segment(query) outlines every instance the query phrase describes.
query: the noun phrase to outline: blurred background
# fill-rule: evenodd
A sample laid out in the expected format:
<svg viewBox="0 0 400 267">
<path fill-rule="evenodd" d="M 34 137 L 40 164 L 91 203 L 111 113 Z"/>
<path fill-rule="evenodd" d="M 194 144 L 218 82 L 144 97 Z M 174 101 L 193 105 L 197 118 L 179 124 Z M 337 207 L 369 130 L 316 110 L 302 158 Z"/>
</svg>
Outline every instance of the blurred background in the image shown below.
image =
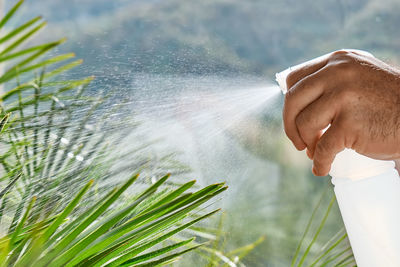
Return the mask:
<svg viewBox="0 0 400 267">
<path fill-rule="evenodd" d="M 141 121 L 141 134 L 158 142 L 151 146 L 153 157 L 161 159 L 165 152 L 172 153 L 185 169 L 181 175 L 183 180 L 195 178 L 203 185 L 213 182 L 226 181 L 230 188 L 215 205 L 223 207 L 224 216 L 221 222 L 224 234 L 220 250 L 230 250 L 252 242 L 264 235 L 265 241 L 257 246 L 243 261 L 248 266 L 289 266 L 315 206 L 323 199 L 312 221 L 311 234 L 304 237 L 305 243 L 312 242 L 332 194 L 329 179 L 312 177 L 310 163 L 304 154 L 295 150 L 284 135 L 281 121 L 282 97 L 274 84 L 274 74 L 290 66 L 331 51 L 343 48 L 363 49 L 392 64 L 396 64 L 400 61 L 398 27 L 400 23 L 400 2 L 393 0 L 330 0 L 322 1 L 300 0 L 113 0 L 43 0 L 39 1 L 27 0 L 19 17 L 22 21 L 40 14 L 50 23 L 37 42 L 52 40 L 65 36 L 69 40 L 61 47 L 62 51 L 74 51 L 85 63 L 69 76 L 93 75 L 97 77 L 90 87 L 91 94 L 110 91 L 111 99 L 126 99 L 127 109 L 123 112 L 130 112 Z M 309 253 L 319 253 L 326 242 L 344 226 L 335 205 Z M 205 263 L 193 254 L 179 263 L 183 266 L 198 266 Z M 217 220 L 209 225 L 219 224 Z"/>
</svg>

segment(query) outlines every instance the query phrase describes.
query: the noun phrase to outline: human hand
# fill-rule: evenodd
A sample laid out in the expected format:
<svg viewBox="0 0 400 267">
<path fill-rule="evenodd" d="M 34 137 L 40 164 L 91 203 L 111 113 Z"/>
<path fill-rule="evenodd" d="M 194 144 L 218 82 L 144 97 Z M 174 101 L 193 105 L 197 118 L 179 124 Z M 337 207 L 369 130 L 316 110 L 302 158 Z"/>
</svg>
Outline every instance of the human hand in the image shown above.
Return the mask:
<svg viewBox="0 0 400 267">
<path fill-rule="evenodd" d="M 361 154 L 372 158 L 386 160 L 400 158 L 400 71 L 393 67 L 375 58 L 352 51 L 341 50 L 325 56 L 309 64 L 291 72 L 286 79 L 288 91 L 285 96 L 283 116 L 285 131 L 298 150 L 307 149 L 307 155 L 314 161 L 313 174 L 320 176 L 327 175 L 336 154 L 346 148 L 350 148 Z M 327 131 L 323 131 L 330 125 Z"/>
</svg>

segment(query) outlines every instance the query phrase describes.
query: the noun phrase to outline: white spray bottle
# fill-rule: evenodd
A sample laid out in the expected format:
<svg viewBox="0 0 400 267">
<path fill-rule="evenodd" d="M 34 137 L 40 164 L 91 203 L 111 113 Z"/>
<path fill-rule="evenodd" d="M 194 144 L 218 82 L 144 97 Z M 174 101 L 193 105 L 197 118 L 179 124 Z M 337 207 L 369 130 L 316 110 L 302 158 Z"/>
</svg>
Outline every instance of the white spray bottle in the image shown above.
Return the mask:
<svg viewBox="0 0 400 267">
<path fill-rule="evenodd" d="M 359 267 L 400 267 L 400 178 L 393 161 L 387 161 L 375 160 L 359 154 L 350 149 L 346 149 L 337 154 L 331 168 L 330 173 L 336 197 L 348 236 L 356 262 Z M 310 61 L 287 69 L 276 74 L 276 79 L 284 94 L 287 90 L 286 77 L 291 71 L 310 63 Z M 373 56 L 365 51 L 357 50 L 358 53 L 362 53 Z"/>
</svg>

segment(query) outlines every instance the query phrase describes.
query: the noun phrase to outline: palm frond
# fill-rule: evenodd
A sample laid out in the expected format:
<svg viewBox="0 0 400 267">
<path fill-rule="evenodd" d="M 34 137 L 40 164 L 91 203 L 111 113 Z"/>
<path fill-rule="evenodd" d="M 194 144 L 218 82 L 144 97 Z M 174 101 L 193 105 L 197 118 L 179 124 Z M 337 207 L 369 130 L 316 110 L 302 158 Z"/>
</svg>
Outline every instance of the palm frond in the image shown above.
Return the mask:
<svg viewBox="0 0 400 267">
<path fill-rule="evenodd" d="M 169 182 L 169 174 L 151 183 L 149 178 L 138 179 L 137 174 L 128 179 L 123 177 L 127 171 L 145 171 L 149 160 L 142 154 L 146 144 L 138 140 L 139 145 L 119 155 L 109 150 L 138 125 L 134 119 L 112 124 L 109 115 L 116 110 L 102 107 L 108 98 L 100 94 L 96 99 L 85 94 L 93 77 L 60 80 L 64 73 L 80 65 L 83 61 L 74 59 L 73 52 L 49 57 L 49 52 L 64 42 L 64 39 L 32 46 L 27 41 L 47 24 L 41 17 L 36 17 L 11 30 L 3 31 L 0 40 L 4 47 L 0 52 L 0 63 L 6 64 L 6 70 L 0 77 L 0 84 L 6 85 L 7 90 L 0 96 L 1 103 L 0 140 L 4 145 L 0 158 L 3 188 L 0 194 L 2 227 L 9 230 L 0 237 L 0 261 L 3 266 L 45 266 L 50 265 L 59 266 L 144 265 L 160 265 L 173 262 L 183 254 L 201 246 L 197 243 L 189 248 L 181 249 L 194 242 L 194 237 L 174 243 L 172 237 L 180 234 L 195 224 L 214 214 L 219 210 L 208 211 L 204 214 L 198 209 L 228 188 L 223 184 L 215 184 L 190 192 L 195 186 L 195 181 L 185 182 Z M 23 2 L 22 0 L 14 5 L 0 22 L 0 29 L 12 18 Z M 110 168 L 122 157 L 130 164 L 120 164 L 116 169 Z M 154 173 L 154 166 L 150 166 L 155 178 L 162 170 L 162 166 Z M 107 128 L 111 129 L 120 128 L 118 133 L 106 132 Z M 130 187 L 134 183 L 143 191 Z M 169 160 L 172 156 L 168 155 L 160 161 Z M 115 188 L 110 190 L 110 180 Z M 16 86 L 10 85 L 16 79 Z"/>
</svg>

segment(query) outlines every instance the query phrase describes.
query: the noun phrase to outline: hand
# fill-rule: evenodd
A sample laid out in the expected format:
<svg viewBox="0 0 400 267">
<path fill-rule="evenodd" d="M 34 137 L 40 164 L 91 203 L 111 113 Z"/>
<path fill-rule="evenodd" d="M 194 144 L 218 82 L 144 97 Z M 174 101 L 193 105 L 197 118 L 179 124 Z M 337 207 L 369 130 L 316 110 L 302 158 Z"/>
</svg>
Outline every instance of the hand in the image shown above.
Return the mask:
<svg viewBox="0 0 400 267">
<path fill-rule="evenodd" d="M 289 89 L 285 97 L 283 116 L 285 131 L 298 150 L 307 149 L 307 154 L 313 161 L 313 174 L 320 176 L 327 175 L 336 154 L 346 148 L 351 148 L 359 153 L 372 158 L 386 160 L 400 158 L 400 71 L 376 58 L 348 51 L 337 51 L 322 58 L 318 61 L 303 67 L 290 73 L 286 81 Z M 330 125 L 327 131 L 322 131 Z"/>
</svg>

